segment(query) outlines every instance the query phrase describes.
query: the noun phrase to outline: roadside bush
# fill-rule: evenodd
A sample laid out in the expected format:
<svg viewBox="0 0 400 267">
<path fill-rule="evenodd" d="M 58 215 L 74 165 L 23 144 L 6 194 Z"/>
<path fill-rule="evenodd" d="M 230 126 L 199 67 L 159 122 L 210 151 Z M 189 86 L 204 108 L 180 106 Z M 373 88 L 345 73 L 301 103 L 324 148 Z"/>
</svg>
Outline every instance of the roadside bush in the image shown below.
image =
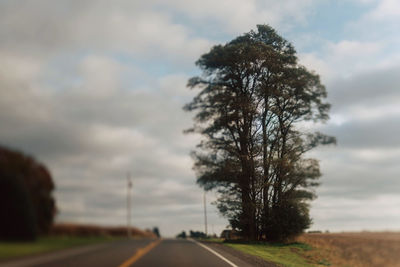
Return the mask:
<svg viewBox="0 0 400 267">
<path fill-rule="evenodd" d="M 267 219 L 265 232 L 267 240 L 275 242 L 285 242 L 294 238 L 301 233 L 310 226 L 311 220 L 308 214 L 308 210 L 306 205 L 302 205 L 298 203 L 295 205 L 288 203 L 286 203 L 272 209 L 271 215 Z"/>
<path fill-rule="evenodd" d="M 194 231 L 190 230 L 190 237 L 193 238 L 207 238 L 207 235 L 203 232 L 198 231 Z"/>
<path fill-rule="evenodd" d="M 176 236 L 178 238 L 186 239 L 187 236 L 185 231 L 183 231 Z"/>
</svg>

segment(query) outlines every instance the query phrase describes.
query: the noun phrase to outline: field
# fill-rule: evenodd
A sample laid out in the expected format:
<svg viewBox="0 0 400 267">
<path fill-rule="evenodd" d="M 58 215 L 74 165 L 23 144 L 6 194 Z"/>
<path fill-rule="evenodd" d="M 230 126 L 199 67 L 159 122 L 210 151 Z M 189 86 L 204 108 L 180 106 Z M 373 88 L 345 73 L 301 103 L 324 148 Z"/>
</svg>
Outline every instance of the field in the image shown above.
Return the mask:
<svg viewBox="0 0 400 267">
<path fill-rule="evenodd" d="M 345 233 L 323 234 L 305 234 L 299 237 L 296 241 L 308 244 L 314 248 L 314 249 L 306 253 L 307 257 L 318 258 L 323 258 L 330 262 L 330 266 L 357 267 L 396 267 L 400 266 L 400 233 L 394 232 L 361 232 L 357 233 Z"/>
<path fill-rule="evenodd" d="M 285 267 L 314 267 L 318 266 L 345 267 L 400 267 L 400 232 L 359 232 L 357 233 L 327 233 L 305 234 L 298 237 L 293 243 L 285 244 L 251 243 L 223 243 L 227 246 L 241 251 L 247 254 L 256 256 Z"/>
</svg>

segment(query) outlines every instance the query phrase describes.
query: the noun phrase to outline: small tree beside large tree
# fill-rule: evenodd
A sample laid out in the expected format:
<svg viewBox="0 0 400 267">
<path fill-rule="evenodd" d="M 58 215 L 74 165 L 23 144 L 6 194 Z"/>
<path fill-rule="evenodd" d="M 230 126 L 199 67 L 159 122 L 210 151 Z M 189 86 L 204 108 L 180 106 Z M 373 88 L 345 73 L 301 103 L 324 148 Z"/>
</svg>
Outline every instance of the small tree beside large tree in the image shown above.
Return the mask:
<svg viewBox="0 0 400 267">
<path fill-rule="evenodd" d="M 187 131 L 199 133 L 204 137 L 193 153 L 195 161 L 194 168 L 197 174 L 197 182 L 206 190 L 217 189 L 221 195 L 216 204 L 220 212 L 228 218 L 232 227 L 240 230 L 244 239 L 249 240 L 267 239 L 273 241 L 282 241 L 300 233 L 310 225 L 311 221 L 308 210 L 308 201 L 315 197 L 313 190 L 321 174 L 317 160 L 305 158 L 305 153 L 319 145 L 335 143 L 335 138 L 318 133 L 305 132 L 306 122 L 322 122 L 327 120 L 330 105 L 324 101 L 327 95 L 325 88 L 320 82 L 319 76 L 298 64 L 295 50 L 291 44 L 277 34 L 275 30 L 266 25 L 258 25 L 256 30 L 238 37 L 227 44 L 214 46 L 208 53 L 202 55 L 196 63 L 203 72 L 203 76 L 190 78 L 188 87 L 200 89 L 198 95 L 183 108 L 187 111 L 196 111 L 194 127 Z"/>
</svg>

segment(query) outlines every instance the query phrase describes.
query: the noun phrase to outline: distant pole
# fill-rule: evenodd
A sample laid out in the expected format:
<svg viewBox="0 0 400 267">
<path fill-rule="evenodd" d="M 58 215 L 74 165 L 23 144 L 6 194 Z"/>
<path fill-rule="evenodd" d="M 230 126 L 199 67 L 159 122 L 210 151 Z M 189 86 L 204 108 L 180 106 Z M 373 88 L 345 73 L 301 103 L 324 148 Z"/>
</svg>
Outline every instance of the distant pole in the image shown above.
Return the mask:
<svg viewBox="0 0 400 267">
<path fill-rule="evenodd" d="M 130 174 L 128 171 L 127 178 L 127 230 L 128 238 L 131 238 L 131 192 L 132 184 Z"/>
<path fill-rule="evenodd" d="M 206 236 L 208 236 L 207 225 L 207 215 L 206 200 L 206 193 L 204 190 L 203 196 L 204 212 L 204 216 L 205 228 L 205 232 Z"/>
</svg>

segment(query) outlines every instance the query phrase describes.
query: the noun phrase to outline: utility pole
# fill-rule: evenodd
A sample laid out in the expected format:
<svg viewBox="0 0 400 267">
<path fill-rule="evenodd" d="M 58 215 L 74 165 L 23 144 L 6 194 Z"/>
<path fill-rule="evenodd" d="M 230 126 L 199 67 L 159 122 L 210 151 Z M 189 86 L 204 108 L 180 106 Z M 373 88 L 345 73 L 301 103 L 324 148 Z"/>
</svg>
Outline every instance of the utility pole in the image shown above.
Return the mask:
<svg viewBox="0 0 400 267">
<path fill-rule="evenodd" d="M 203 196 L 204 212 L 204 216 L 205 228 L 205 232 L 206 236 L 208 236 L 207 225 L 207 215 L 206 200 L 206 193 L 204 190 Z"/>
<path fill-rule="evenodd" d="M 130 172 L 128 172 L 127 177 L 127 232 L 128 238 L 131 238 L 131 193 L 132 183 L 131 179 Z"/>
</svg>

